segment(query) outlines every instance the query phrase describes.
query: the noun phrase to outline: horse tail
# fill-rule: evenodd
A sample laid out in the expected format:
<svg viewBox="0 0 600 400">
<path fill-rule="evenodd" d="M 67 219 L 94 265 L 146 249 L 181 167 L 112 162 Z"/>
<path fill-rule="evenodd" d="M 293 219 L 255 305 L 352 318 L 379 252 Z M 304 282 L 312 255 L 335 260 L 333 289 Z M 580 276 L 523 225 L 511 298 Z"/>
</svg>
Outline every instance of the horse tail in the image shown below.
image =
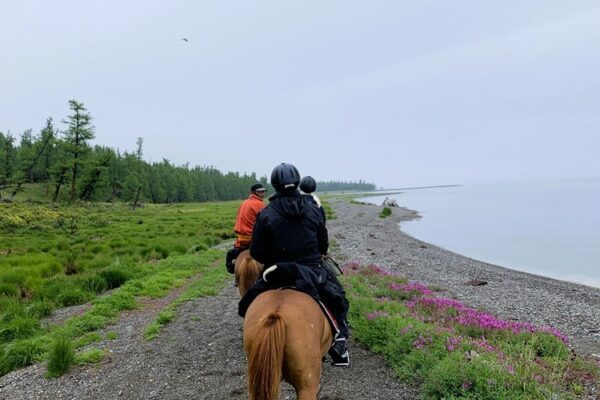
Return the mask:
<svg viewBox="0 0 600 400">
<path fill-rule="evenodd" d="M 239 269 L 239 275 L 238 282 L 240 294 L 243 296 L 248 290 L 254 284 L 258 278 L 260 274 L 260 269 L 258 264 L 255 260 L 250 257 L 246 257 L 242 262 Z"/>
<path fill-rule="evenodd" d="M 284 317 L 277 312 L 273 312 L 261 319 L 259 323 L 258 329 L 248 356 L 248 385 L 250 396 L 250 400 L 275 400 L 279 399 L 279 392 L 280 382 L 282 378 L 282 371 L 284 355 L 284 347 L 286 336 Z"/>
</svg>

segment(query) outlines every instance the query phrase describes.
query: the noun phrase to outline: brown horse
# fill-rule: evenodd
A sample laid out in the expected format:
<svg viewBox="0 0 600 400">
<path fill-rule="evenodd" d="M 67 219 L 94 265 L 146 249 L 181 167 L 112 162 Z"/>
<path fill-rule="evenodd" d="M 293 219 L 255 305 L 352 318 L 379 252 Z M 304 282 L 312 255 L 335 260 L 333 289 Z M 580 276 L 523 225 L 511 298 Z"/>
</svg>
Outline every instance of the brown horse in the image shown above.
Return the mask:
<svg viewBox="0 0 600 400">
<path fill-rule="evenodd" d="M 244 250 L 237 256 L 235 264 L 235 280 L 237 284 L 240 295 L 243 296 L 251 286 L 255 283 L 258 278 L 263 266 L 251 257 L 249 250 Z"/>
<path fill-rule="evenodd" d="M 244 346 L 248 360 L 247 376 L 250 400 L 278 400 L 280 384 L 282 377 L 295 388 L 298 400 L 315 400 L 318 393 L 322 368 L 322 358 L 327 352 L 332 342 L 332 328 L 318 305 L 309 295 L 289 289 L 265 291 L 255 299 L 247 310 L 244 322 Z M 254 274 L 254 269 L 248 259 L 242 259 L 239 266 L 236 260 L 236 276 L 240 272 L 239 288 L 242 295 L 246 292 L 242 288 L 242 276 Z M 247 280 L 255 283 L 258 274 Z"/>
</svg>

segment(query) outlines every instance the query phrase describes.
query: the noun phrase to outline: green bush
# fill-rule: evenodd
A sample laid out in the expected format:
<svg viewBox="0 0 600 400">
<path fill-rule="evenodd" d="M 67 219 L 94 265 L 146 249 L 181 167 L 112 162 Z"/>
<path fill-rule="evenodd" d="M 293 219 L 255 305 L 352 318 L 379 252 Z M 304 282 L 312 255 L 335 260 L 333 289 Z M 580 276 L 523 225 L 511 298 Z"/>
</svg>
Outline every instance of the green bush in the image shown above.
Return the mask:
<svg viewBox="0 0 600 400">
<path fill-rule="evenodd" d="M 380 212 L 379 217 L 381 218 L 385 218 L 391 215 L 392 213 L 392 212 L 391 208 L 387 207 L 384 207 L 382 211 Z"/>
<path fill-rule="evenodd" d="M 68 371 L 71 366 L 75 361 L 75 353 L 70 339 L 65 336 L 61 336 L 57 338 L 52 343 L 48 357 L 47 376 L 50 377 L 57 377 L 62 375 Z"/>
</svg>

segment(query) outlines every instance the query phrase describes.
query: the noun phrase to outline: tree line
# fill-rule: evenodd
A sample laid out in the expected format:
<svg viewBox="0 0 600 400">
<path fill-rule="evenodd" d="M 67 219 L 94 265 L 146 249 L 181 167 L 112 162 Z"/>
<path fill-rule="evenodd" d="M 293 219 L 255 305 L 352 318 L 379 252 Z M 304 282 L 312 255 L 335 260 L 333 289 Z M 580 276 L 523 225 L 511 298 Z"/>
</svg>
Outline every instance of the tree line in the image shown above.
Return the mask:
<svg viewBox="0 0 600 400">
<path fill-rule="evenodd" d="M 92 146 L 90 142 L 96 137 L 91 116 L 82 102 L 69 100 L 70 115 L 62 121 L 63 131 L 57 128 L 53 119 L 49 117 L 38 135 L 30 129 L 21 134 L 19 143 L 11 133 L 0 132 L 0 201 L 9 200 L 22 189 L 25 183 L 43 183 L 44 197 L 52 201 L 122 201 L 131 202 L 135 205 L 145 201 L 154 203 L 199 202 L 240 199 L 246 196 L 251 185 L 257 182 L 269 187 L 266 176 L 258 178 L 255 173 L 242 175 L 236 172 L 223 173 L 214 167 L 198 166 L 190 168 L 188 164 L 177 166 L 165 159 L 150 163 L 143 160 L 143 138 L 137 139 L 135 152 L 121 152 L 112 148 L 98 145 Z M 373 190 L 375 185 L 362 182 L 329 182 L 318 182 L 318 191 L 333 190 Z"/>
</svg>

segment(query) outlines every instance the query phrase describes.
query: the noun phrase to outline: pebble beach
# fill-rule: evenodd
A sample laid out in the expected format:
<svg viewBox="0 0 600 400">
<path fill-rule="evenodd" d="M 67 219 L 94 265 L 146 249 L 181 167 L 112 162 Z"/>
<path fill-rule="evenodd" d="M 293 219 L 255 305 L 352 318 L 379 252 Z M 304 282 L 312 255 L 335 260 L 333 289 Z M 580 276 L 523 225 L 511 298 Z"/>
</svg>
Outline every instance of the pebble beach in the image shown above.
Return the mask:
<svg viewBox="0 0 600 400">
<path fill-rule="evenodd" d="M 343 263 L 354 260 L 365 264 L 375 264 L 400 274 L 411 280 L 441 288 L 445 291 L 444 296 L 454 298 L 474 307 L 482 309 L 505 319 L 531 323 L 540 327 L 550 326 L 557 329 L 568 337 L 573 350 L 579 354 L 600 359 L 600 289 L 539 276 L 494 265 L 468 258 L 414 238 L 402 232 L 402 222 L 418 218 L 418 212 L 400 207 L 393 207 L 391 217 L 378 218 L 382 206 L 350 203 L 347 199 L 334 199 L 330 203 L 337 217 L 327 222 L 333 253 Z"/>
</svg>

